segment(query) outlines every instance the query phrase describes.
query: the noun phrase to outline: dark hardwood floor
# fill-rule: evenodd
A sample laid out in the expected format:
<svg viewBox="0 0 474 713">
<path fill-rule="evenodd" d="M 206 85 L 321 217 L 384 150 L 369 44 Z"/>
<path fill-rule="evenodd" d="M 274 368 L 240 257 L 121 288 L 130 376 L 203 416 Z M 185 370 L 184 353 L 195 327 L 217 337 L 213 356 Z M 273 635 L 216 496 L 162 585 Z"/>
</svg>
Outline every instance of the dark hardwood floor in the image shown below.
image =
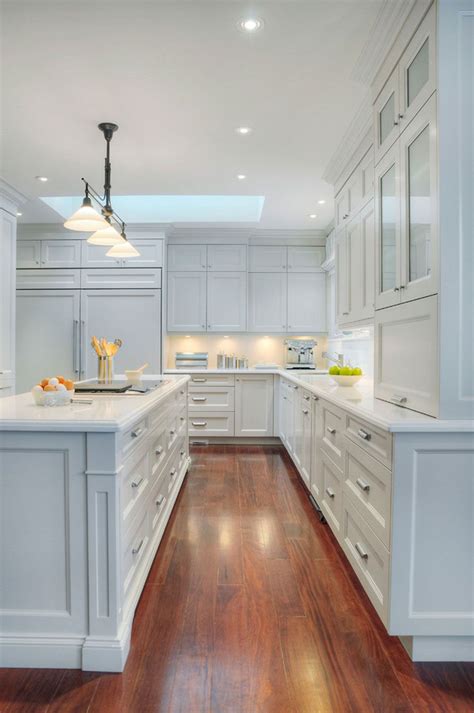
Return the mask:
<svg viewBox="0 0 474 713">
<path fill-rule="evenodd" d="M 470 713 L 474 712 L 474 664 L 412 664 L 397 639 L 388 636 L 327 527 L 319 522 L 293 466 L 281 449 L 270 447 L 212 447 L 193 450 L 193 465 L 181 493 L 152 568 L 135 617 L 130 655 L 124 674 L 101 674 L 76 671 L 0 669 L 0 713 L 52 712 L 71 713 L 358 713 Z"/>
</svg>

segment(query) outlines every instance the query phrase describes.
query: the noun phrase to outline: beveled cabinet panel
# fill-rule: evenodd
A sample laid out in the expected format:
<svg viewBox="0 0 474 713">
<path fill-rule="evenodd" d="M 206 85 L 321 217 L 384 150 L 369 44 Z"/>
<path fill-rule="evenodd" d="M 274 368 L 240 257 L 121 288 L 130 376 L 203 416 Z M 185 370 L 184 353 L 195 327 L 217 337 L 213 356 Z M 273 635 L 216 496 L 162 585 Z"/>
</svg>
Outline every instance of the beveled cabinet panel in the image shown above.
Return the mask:
<svg viewBox="0 0 474 713">
<path fill-rule="evenodd" d="M 376 273 L 375 302 L 377 310 L 400 303 L 400 286 L 401 282 L 400 269 L 401 227 L 400 207 L 401 197 L 399 148 L 398 142 L 390 150 L 376 167 L 375 176 L 375 190 L 376 194 L 375 211 L 376 255 Z"/>
<path fill-rule="evenodd" d="M 183 332 L 206 332 L 206 294 L 207 276 L 206 272 L 184 272 L 168 272 L 168 278 L 167 327 L 168 331 Z"/>
<path fill-rule="evenodd" d="M 246 271 L 247 267 L 247 245 L 229 245 L 213 244 L 207 246 L 207 269 L 210 271 Z"/>
<path fill-rule="evenodd" d="M 259 273 L 255 272 L 248 275 L 249 284 L 248 327 L 249 332 L 285 332 L 287 328 L 287 274 L 280 272 L 273 273 L 267 272 Z"/>
<path fill-rule="evenodd" d="M 168 264 L 167 266 L 169 271 L 193 271 L 206 271 L 207 267 L 207 246 L 200 244 L 172 244 L 168 246 Z"/>
<path fill-rule="evenodd" d="M 376 165 L 394 143 L 398 137 L 400 132 L 400 97 L 398 67 L 396 67 L 390 76 L 381 92 L 374 103 L 374 126 L 375 130 L 374 141 L 374 160 Z"/>
<path fill-rule="evenodd" d="M 266 246 L 249 246 L 249 272 L 287 272 L 287 246 Z"/>
</svg>

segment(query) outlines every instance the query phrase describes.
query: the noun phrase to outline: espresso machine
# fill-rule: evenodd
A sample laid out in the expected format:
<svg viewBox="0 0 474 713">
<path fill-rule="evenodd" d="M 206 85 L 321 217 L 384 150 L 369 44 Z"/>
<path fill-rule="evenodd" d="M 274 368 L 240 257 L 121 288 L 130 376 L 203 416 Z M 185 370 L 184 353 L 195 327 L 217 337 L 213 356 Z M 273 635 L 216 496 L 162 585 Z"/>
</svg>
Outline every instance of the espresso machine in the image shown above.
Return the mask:
<svg viewBox="0 0 474 713">
<path fill-rule="evenodd" d="M 313 350 L 317 343 L 315 340 L 309 339 L 286 339 L 285 343 L 287 350 L 286 369 L 301 370 L 314 370 L 316 367 L 314 361 L 314 355 Z"/>
</svg>

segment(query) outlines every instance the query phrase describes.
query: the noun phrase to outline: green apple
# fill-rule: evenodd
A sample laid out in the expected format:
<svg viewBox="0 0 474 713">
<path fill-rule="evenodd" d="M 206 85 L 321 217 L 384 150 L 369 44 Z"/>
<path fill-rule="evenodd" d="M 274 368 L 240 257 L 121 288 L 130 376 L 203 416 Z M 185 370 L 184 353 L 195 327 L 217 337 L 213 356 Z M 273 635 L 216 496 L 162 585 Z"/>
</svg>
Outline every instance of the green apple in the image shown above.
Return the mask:
<svg viewBox="0 0 474 713">
<path fill-rule="evenodd" d="M 348 376 L 352 375 L 352 370 L 350 367 L 346 366 L 340 369 L 340 375 L 344 376 Z"/>
<path fill-rule="evenodd" d="M 356 367 L 352 369 L 352 375 L 362 375 L 362 371 L 361 368 L 357 367 Z"/>
<path fill-rule="evenodd" d="M 340 369 L 338 366 L 334 365 L 329 368 L 329 374 L 332 375 L 339 375 L 340 373 Z"/>
</svg>

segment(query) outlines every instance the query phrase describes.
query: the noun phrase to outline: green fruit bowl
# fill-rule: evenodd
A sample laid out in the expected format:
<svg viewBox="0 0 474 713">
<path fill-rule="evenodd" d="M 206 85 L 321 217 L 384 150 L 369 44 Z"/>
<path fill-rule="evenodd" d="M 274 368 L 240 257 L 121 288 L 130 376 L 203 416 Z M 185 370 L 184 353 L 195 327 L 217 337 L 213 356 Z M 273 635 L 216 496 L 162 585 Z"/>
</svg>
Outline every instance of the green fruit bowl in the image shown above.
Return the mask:
<svg viewBox="0 0 474 713">
<path fill-rule="evenodd" d="M 329 374 L 330 378 L 336 383 L 340 386 L 348 387 L 353 386 L 360 381 L 363 377 L 363 375 L 333 375 Z"/>
</svg>

